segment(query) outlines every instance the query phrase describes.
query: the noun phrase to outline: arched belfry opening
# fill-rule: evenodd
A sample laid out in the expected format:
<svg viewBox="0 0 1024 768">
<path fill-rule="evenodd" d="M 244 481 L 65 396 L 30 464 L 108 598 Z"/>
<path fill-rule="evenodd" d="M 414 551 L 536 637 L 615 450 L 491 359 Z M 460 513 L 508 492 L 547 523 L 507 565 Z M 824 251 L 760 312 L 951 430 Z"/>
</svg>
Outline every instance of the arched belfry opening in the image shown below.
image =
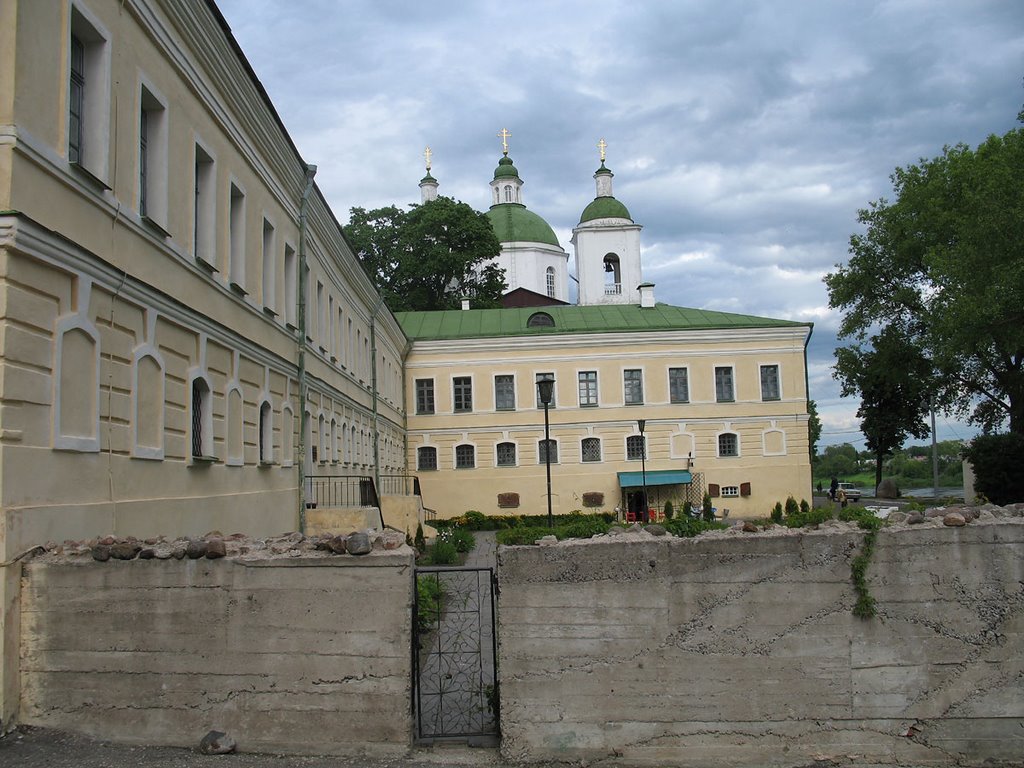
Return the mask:
<svg viewBox="0 0 1024 768">
<path fill-rule="evenodd" d="M 622 291 L 621 267 L 619 257 L 613 253 L 607 253 L 603 259 L 605 278 L 605 295 L 620 295 Z"/>
</svg>

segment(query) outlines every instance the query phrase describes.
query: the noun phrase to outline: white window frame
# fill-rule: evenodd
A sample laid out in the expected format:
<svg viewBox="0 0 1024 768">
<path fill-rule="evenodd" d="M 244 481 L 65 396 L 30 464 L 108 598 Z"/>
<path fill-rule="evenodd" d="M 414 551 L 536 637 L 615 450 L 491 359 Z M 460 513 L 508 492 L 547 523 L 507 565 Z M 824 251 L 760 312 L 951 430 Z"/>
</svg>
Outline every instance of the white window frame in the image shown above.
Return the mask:
<svg viewBox="0 0 1024 768">
<path fill-rule="evenodd" d="M 741 437 L 738 431 L 730 429 L 726 429 L 716 434 L 715 440 L 716 454 L 719 458 L 737 458 L 742 455 L 741 448 Z M 735 437 L 736 447 L 736 452 L 733 454 L 723 454 L 721 450 L 722 446 L 721 439 L 724 435 L 731 435 Z"/>
<path fill-rule="evenodd" d="M 600 403 L 600 388 L 599 383 L 600 377 L 599 372 L 595 369 L 577 370 L 577 383 L 578 405 L 582 408 L 590 408 L 599 407 Z M 590 374 L 594 374 L 593 385 L 593 394 L 594 402 L 584 402 L 583 393 L 583 385 L 586 384 L 589 398 L 590 380 L 585 381 L 582 377 Z"/>
<path fill-rule="evenodd" d="M 713 390 L 715 394 L 715 402 L 722 403 L 731 403 L 736 402 L 736 388 L 735 365 L 715 365 L 713 372 Z M 729 370 L 729 381 L 731 393 L 731 397 L 727 398 L 720 397 L 718 383 L 720 370 Z"/>
<path fill-rule="evenodd" d="M 246 225 L 246 192 L 237 179 L 231 178 L 228 187 L 228 227 L 229 231 L 228 266 L 227 274 L 230 288 L 235 292 L 243 296 L 249 294 L 245 287 L 246 279 L 246 249 L 245 245 Z"/>
<path fill-rule="evenodd" d="M 720 487 L 720 496 L 726 498 L 738 498 L 740 495 L 740 489 L 738 485 L 723 486 Z"/>
<path fill-rule="evenodd" d="M 81 169 L 109 190 L 110 123 L 111 117 L 111 35 L 85 5 L 76 1 L 71 4 L 66 50 L 68 54 L 68 63 L 66 83 L 68 108 L 64 113 L 66 134 L 65 149 L 70 164 Z M 71 42 L 73 36 L 83 44 L 82 89 L 82 107 L 79 130 L 79 155 L 76 160 L 71 157 Z"/>
<path fill-rule="evenodd" d="M 625 461 L 643 461 L 649 459 L 648 453 L 648 442 L 646 434 L 636 433 L 625 437 L 624 449 Z M 641 451 L 641 455 L 630 455 L 630 445 L 635 444 L 636 440 L 640 440 Z"/>
<path fill-rule="evenodd" d="M 518 446 L 515 441 L 508 439 L 504 439 L 495 443 L 494 454 L 495 459 L 494 460 L 495 467 L 505 468 L 512 467 L 517 467 L 519 464 L 519 453 Z M 499 448 L 504 445 L 511 445 L 513 448 L 514 454 L 512 463 L 501 463 L 499 459 Z"/>
<path fill-rule="evenodd" d="M 689 371 L 689 367 L 684 365 L 674 365 L 669 367 L 667 371 L 669 400 L 670 404 L 686 404 L 690 403 Z M 673 371 L 683 371 L 686 382 L 686 395 L 685 399 L 678 400 L 673 398 L 673 386 L 672 375 Z"/>
<path fill-rule="evenodd" d="M 452 447 L 452 454 L 453 460 L 452 464 L 454 469 L 461 470 L 476 469 L 478 465 L 478 453 L 477 446 L 472 442 L 464 441 L 457 444 Z M 459 461 L 458 448 L 467 447 L 472 449 L 473 453 L 473 462 L 471 466 L 460 466 Z"/>
<path fill-rule="evenodd" d="M 762 402 L 775 402 L 782 400 L 782 388 L 781 365 L 778 363 L 765 363 L 759 365 L 759 375 L 760 395 Z M 775 369 L 775 385 L 776 391 L 775 396 L 765 397 L 765 371 L 773 368 Z"/>
<path fill-rule="evenodd" d="M 137 129 L 140 135 L 136 144 L 139 150 L 137 158 L 138 166 L 136 177 L 137 210 L 144 221 L 157 227 L 163 235 L 168 236 L 166 230 L 168 222 L 168 113 L 167 100 L 142 76 L 138 89 L 139 99 Z M 143 145 L 143 122 L 146 127 L 145 147 Z"/>
<path fill-rule="evenodd" d="M 272 316 L 277 316 L 277 277 L 278 273 L 277 250 L 277 234 L 275 225 L 265 212 L 262 218 L 262 278 L 261 293 L 264 312 Z"/>
<path fill-rule="evenodd" d="M 643 367 L 635 368 L 622 368 L 622 385 L 623 405 L 630 406 L 643 405 L 645 401 L 644 394 L 644 371 Z M 639 373 L 638 382 L 639 380 L 639 400 L 631 401 L 628 396 L 629 388 L 627 385 L 627 374 L 634 372 Z"/>
<path fill-rule="evenodd" d="M 548 445 L 547 451 L 551 451 L 550 446 L 553 445 L 554 449 L 554 456 L 550 463 L 556 465 L 560 463 L 559 456 L 559 440 L 553 437 L 551 438 L 542 438 L 537 441 L 537 450 L 538 464 L 543 465 L 547 463 L 543 455 L 542 446 Z"/>
<path fill-rule="evenodd" d="M 514 374 L 504 373 L 498 373 L 493 376 L 494 386 L 494 405 L 495 411 L 503 411 L 507 412 L 516 410 L 516 378 Z M 511 406 L 507 407 L 502 407 L 499 403 L 499 399 L 498 382 L 499 378 L 510 380 L 511 392 Z"/>
<path fill-rule="evenodd" d="M 213 273 L 218 271 L 218 264 L 216 234 L 217 208 L 216 192 L 217 180 L 216 159 L 211 150 L 196 137 L 194 141 L 193 158 L 193 177 L 194 191 L 192 247 L 194 259 L 202 266 Z"/>
<path fill-rule="evenodd" d="M 460 375 L 458 376 L 452 376 L 450 381 L 451 391 L 452 413 L 473 413 L 473 394 L 475 389 L 473 375 Z M 456 380 L 461 380 L 463 379 L 467 380 L 469 388 L 468 395 L 469 406 L 462 408 L 457 408 L 457 401 Z"/>
<path fill-rule="evenodd" d="M 437 446 L 431 445 L 422 445 L 417 447 L 416 452 L 416 463 L 417 471 L 436 471 L 439 469 L 438 456 L 438 451 Z M 434 459 L 434 467 L 425 467 L 421 462 L 422 451 L 432 451 Z"/>
<path fill-rule="evenodd" d="M 603 442 L 601 438 L 591 435 L 583 437 L 580 441 L 580 463 L 589 464 L 603 463 Z M 585 443 L 591 440 L 596 441 L 598 448 L 598 458 L 590 460 L 586 459 Z"/>
</svg>

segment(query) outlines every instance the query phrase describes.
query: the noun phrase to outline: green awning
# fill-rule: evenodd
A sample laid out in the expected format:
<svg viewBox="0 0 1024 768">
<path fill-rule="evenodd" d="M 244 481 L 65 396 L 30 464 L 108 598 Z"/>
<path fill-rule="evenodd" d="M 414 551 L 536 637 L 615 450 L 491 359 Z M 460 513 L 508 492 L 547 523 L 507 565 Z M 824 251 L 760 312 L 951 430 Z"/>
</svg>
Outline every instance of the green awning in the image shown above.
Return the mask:
<svg viewBox="0 0 1024 768">
<path fill-rule="evenodd" d="M 655 486 L 689 484 L 693 481 L 690 471 L 681 470 L 646 471 L 646 486 Z M 635 487 L 644 487 L 644 474 L 640 472 L 619 472 L 618 475 L 620 487 L 624 488 Z"/>
</svg>

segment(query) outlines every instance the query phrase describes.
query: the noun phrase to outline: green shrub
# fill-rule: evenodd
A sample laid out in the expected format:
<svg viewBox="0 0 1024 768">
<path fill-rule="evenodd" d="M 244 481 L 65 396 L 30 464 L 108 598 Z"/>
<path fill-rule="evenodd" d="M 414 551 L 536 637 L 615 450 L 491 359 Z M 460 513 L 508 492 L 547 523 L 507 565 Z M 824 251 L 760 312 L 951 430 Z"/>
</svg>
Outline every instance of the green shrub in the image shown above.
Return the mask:
<svg viewBox="0 0 1024 768">
<path fill-rule="evenodd" d="M 799 515 L 799 505 L 793 496 L 788 496 L 785 503 L 784 512 L 786 518 L 795 517 Z"/>
<path fill-rule="evenodd" d="M 672 520 L 674 516 L 674 509 L 671 500 L 665 501 L 664 510 L 664 517 L 666 521 Z"/>
<path fill-rule="evenodd" d="M 702 505 L 702 516 L 704 521 L 709 522 L 714 522 L 714 514 L 712 502 L 710 495 L 707 491 L 704 495 Z"/>
<path fill-rule="evenodd" d="M 417 598 L 417 625 L 420 632 L 425 632 L 438 621 L 443 591 L 440 584 L 440 580 L 436 574 L 423 574 L 416 578 Z"/>
<path fill-rule="evenodd" d="M 439 534 L 434 544 L 429 551 L 429 560 L 431 565 L 452 565 L 457 563 L 458 559 L 458 553 L 453 543 L 445 539 Z"/>
<path fill-rule="evenodd" d="M 426 548 L 426 543 L 422 525 L 418 523 L 414 539 L 414 545 L 416 550 L 421 554 L 425 552 Z"/>
<path fill-rule="evenodd" d="M 683 515 L 688 518 L 693 517 L 693 503 L 688 500 L 683 503 Z"/>
<path fill-rule="evenodd" d="M 981 435 L 974 438 L 970 444 L 963 449 L 963 456 L 972 463 L 975 475 L 975 488 L 978 493 L 991 502 L 1001 506 L 1011 503 L 1024 501 L 1024 473 L 1020 470 L 1024 461 L 1024 434 L 1009 433 L 994 435 Z"/>
<path fill-rule="evenodd" d="M 467 553 L 475 547 L 475 539 L 472 533 L 468 530 L 464 528 L 455 528 L 450 531 L 447 538 L 452 544 L 458 553 Z"/>
<path fill-rule="evenodd" d="M 546 525 L 546 516 L 536 516 L 527 521 L 532 523 L 497 531 L 496 539 L 498 543 L 510 545 L 532 544 L 544 536 L 553 535 L 560 540 L 570 538 L 589 538 L 598 534 L 606 533 L 610 527 L 609 515 L 585 515 L 578 513 L 565 516 L 557 516 L 553 519 L 558 524 L 551 528 Z"/>
<path fill-rule="evenodd" d="M 773 522 L 778 524 L 782 523 L 783 517 L 783 510 L 781 502 L 776 502 L 776 503 L 772 510 L 771 509 L 770 517 Z"/>
<path fill-rule="evenodd" d="M 678 537 L 692 537 L 709 530 L 721 530 L 729 527 L 726 524 L 717 522 L 709 522 L 702 519 L 695 519 L 689 516 L 682 515 L 665 522 L 664 526 L 669 534 Z"/>
<path fill-rule="evenodd" d="M 808 515 L 811 511 L 811 507 L 809 503 L 808 503 L 806 499 L 802 499 L 800 503 L 800 512 L 804 515 Z"/>
</svg>

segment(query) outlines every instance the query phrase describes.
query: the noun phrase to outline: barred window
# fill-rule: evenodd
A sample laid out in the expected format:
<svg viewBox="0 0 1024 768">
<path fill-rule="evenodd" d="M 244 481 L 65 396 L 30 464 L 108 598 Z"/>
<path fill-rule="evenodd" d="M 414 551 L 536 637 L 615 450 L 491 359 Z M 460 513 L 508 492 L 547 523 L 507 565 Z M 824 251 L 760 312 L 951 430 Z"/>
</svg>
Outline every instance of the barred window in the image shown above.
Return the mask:
<svg viewBox="0 0 1024 768">
<path fill-rule="evenodd" d="M 739 455 L 739 448 L 738 435 L 734 433 L 724 433 L 718 436 L 719 457 L 734 457 Z"/>
<path fill-rule="evenodd" d="M 540 464 L 544 464 L 548 463 L 548 456 L 551 464 L 558 463 L 558 445 L 557 440 L 551 440 L 540 440 L 538 443 L 538 459 Z"/>
<path fill-rule="evenodd" d="M 582 439 L 581 450 L 582 462 L 601 462 L 601 441 L 599 438 L 591 437 Z"/>
<path fill-rule="evenodd" d="M 475 468 L 475 446 L 467 444 L 459 444 L 455 450 L 455 469 Z"/>
<path fill-rule="evenodd" d="M 645 459 L 645 441 L 646 439 L 644 435 L 634 435 L 627 437 L 626 443 L 626 456 L 627 460 L 638 460 Z"/>
<path fill-rule="evenodd" d="M 512 442 L 501 442 L 496 447 L 496 465 L 501 467 L 516 466 L 516 444 Z"/>
<path fill-rule="evenodd" d="M 422 471 L 433 470 L 437 470 L 438 466 L 437 457 L 437 447 L 429 446 L 417 448 L 417 468 Z"/>
</svg>

